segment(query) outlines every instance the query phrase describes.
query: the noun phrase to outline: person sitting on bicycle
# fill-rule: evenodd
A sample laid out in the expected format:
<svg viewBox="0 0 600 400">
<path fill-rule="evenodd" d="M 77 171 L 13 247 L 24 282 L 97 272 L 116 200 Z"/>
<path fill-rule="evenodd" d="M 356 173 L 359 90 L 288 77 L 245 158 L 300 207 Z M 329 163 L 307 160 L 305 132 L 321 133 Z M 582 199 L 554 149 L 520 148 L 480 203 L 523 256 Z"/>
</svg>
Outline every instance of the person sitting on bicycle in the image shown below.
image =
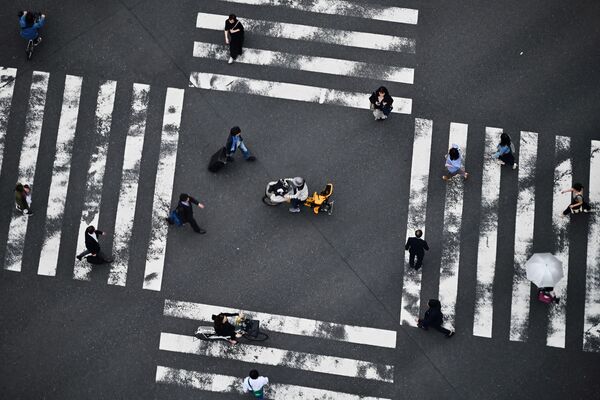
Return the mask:
<svg viewBox="0 0 600 400">
<path fill-rule="evenodd" d="M 242 334 L 237 332 L 235 326 L 229 321 L 228 317 L 237 317 L 241 315 L 238 313 L 221 313 L 217 315 L 212 315 L 212 319 L 214 322 L 214 327 L 215 331 L 218 336 L 229 337 L 228 341 L 232 344 L 236 344 L 237 343 L 236 339 L 242 336 Z"/>
<path fill-rule="evenodd" d="M 38 30 L 44 26 L 45 20 L 45 15 L 41 14 L 37 19 L 35 13 L 27 11 L 23 11 L 18 14 L 20 29 L 21 27 L 20 35 L 27 40 L 33 40 L 33 44 L 37 45 L 41 42 L 42 38 L 39 34 Z"/>
</svg>

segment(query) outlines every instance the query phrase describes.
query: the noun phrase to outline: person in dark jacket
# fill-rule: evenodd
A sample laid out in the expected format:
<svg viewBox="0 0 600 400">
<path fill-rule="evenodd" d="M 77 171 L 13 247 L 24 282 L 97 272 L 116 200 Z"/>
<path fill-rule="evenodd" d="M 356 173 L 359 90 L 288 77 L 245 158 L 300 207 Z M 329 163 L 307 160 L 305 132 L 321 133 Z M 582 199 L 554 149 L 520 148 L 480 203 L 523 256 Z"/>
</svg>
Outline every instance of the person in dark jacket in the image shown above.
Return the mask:
<svg viewBox="0 0 600 400">
<path fill-rule="evenodd" d="M 33 215 L 31 208 L 31 189 L 29 185 L 25 184 L 17 183 L 15 190 L 15 202 L 17 210 L 25 215 L 29 216 Z"/>
<path fill-rule="evenodd" d="M 425 250 L 429 250 L 427 242 L 421 238 L 424 233 L 420 230 L 415 230 L 415 237 L 410 237 L 407 242 L 404 249 L 409 251 L 409 264 L 411 268 L 418 270 L 421 268 L 423 259 L 425 254 Z M 415 265 L 414 261 L 416 256 L 417 261 Z"/>
<path fill-rule="evenodd" d="M 176 211 L 183 224 L 189 222 L 192 228 L 196 233 L 201 234 L 205 234 L 207 231 L 199 227 L 193 216 L 193 209 L 192 205 L 195 205 L 203 209 L 204 205 L 200 203 L 194 198 L 185 193 L 180 194 L 180 199 Z"/>
<path fill-rule="evenodd" d="M 387 119 L 393 108 L 392 106 L 393 100 L 388 91 L 385 87 L 382 86 L 377 89 L 377 91 L 373 92 L 369 99 L 375 120 L 383 120 Z"/>
<path fill-rule="evenodd" d="M 43 13 L 36 22 L 36 17 L 33 12 L 27 11 L 23 11 L 18 14 L 19 19 L 20 33 L 21 37 L 27 40 L 34 40 L 34 45 L 38 45 L 42 39 L 39 34 L 38 30 L 44 26 L 45 20 L 45 16 Z"/>
<path fill-rule="evenodd" d="M 230 50 L 230 57 L 228 63 L 231 64 L 242 54 L 242 51 L 244 39 L 244 29 L 241 23 L 234 14 L 230 14 L 228 18 L 225 23 L 224 33 L 225 37 L 225 43 L 229 44 Z"/>
<path fill-rule="evenodd" d="M 233 155 L 239 147 L 246 161 L 255 161 L 256 157 L 250 154 L 250 152 L 244 143 L 243 139 L 241 135 L 241 130 L 239 126 L 235 126 L 231 128 L 230 133 L 225 146 L 226 150 L 227 161 L 233 161 Z"/>
<path fill-rule="evenodd" d="M 240 313 L 221 313 L 217 315 L 212 315 L 212 318 L 214 325 L 215 332 L 218 336 L 229 337 L 228 341 L 232 344 L 236 344 L 237 343 L 236 339 L 242 336 L 242 334 L 237 332 L 234 325 L 229 321 L 228 317 L 238 317 Z"/>
<path fill-rule="evenodd" d="M 112 259 L 108 260 L 101 251 L 99 243 L 99 236 L 103 236 L 107 234 L 102 231 L 96 229 L 91 225 L 86 228 L 84 235 L 86 250 L 79 254 L 76 258 L 81 261 L 83 257 L 91 254 L 93 258 L 87 260 L 94 264 L 109 263 L 113 261 Z"/>
<path fill-rule="evenodd" d="M 418 327 L 427 331 L 429 327 L 431 327 L 444 334 L 448 339 L 454 335 L 454 332 L 442 327 L 443 319 L 443 315 L 441 311 L 441 303 L 436 299 L 430 299 L 428 303 L 429 309 L 425 313 L 423 319 L 418 319 Z"/>
</svg>

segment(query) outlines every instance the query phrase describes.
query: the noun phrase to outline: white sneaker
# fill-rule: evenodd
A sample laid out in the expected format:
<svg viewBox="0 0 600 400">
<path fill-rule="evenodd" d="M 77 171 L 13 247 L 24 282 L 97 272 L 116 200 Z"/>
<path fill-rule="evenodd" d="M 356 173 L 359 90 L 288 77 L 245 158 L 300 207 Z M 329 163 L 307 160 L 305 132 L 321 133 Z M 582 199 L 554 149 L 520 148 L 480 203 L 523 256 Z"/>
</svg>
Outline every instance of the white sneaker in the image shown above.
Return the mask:
<svg viewBox="0 0 600 400">
<path fill-rule="evenodd" d="M 505 162 L 504 162 L 500 160 L 496 160 L 497 164 L 501 165 L 505 165 Z"/>
<path fill-rule="evenodd" d="M 228 64 L 232 64 L 234 61 L 234 60 L 231 56 L 228 61 Z"/>
<path fill-rule="evenodd" d="M 517 163 L 514 163 L 512 167 L 513 170 L 517 169 L 518 165 Z"/>
</svg>

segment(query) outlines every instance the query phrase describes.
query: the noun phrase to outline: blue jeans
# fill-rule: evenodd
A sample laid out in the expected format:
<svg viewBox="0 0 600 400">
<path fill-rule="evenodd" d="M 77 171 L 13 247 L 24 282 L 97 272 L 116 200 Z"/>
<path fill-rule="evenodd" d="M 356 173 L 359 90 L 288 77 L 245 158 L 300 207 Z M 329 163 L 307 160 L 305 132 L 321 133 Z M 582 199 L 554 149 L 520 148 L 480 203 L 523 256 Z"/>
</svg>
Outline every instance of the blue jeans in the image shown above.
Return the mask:
<svg viewBox="0 0 600 400">
<path fill-rule="evenodd" d="M 239 145 L 238 147 L 241 151 L 243 155 L 244 158 L 247 159 L 250 157 L 250 153 L 242 140 Z M 234 149 L 229 155 L 229 156 L 233 156 L 237 149 Z"/>
</svg>

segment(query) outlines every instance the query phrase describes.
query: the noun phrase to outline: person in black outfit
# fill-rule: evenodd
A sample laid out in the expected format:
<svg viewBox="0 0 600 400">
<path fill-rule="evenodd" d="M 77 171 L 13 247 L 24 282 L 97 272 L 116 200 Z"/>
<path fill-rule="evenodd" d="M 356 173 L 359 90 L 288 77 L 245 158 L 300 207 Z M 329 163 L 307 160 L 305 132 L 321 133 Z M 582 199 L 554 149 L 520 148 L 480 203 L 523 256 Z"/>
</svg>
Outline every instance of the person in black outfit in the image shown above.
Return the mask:
<svg viewBox="0 0 600 400">
<path fill-rule="evenodd" d="M 109 263 L 113 261 L 112 259 L 109 261 L 101 251 L 99 243 L 99 237 L 107 234 L 102 231 L 96 229 L 91 225 L 86 228 L 84 235 L 86 250 L 79 254 L 76 258 L 81 262 L 82 258 L 90 254 L 92 255 L 92 258 L 88 258 L 88 261 L 95 264 Z"/>
<path fill-rule="evenodd" d="M 383 120 L 387 119 L 393 108 L 392 106 L 393 100 L 388 91 L 385 87 L 381 86 L 374 92 L 372 94 L 369 99 L 375 120 Z"/>
<path fill-rule="evenodd" d="M 176 211 L 183 224 L 189 222 L 193 230 L 197 233 L 201 234 L 205 234 L 207 231 L 199 227 L 193 216 L 193 209 L 192 204 L 196 205 L 200 208 L 204 209 L 204 205 L 200 203 L 194 198 L 187 194 L 183 193 L 180 195 L 180 199 Z"/>
<path fill-rule="evenodd" d="M 225 43 L 229 44 L 230 50 L 230 57 L 228 63 L 231 64 L 236 60 L 238 56 L 242 54 L 242 50 L 244 38 L 244 29 L 241 23 L 234 14 L 230 14 L 228 18 L 225 23 L 224 33 L 225 37 Z"/>
<path fill-rule="evenodd" d="M 415 230 L 415 237 L 410 237 L 407 242 L 404 249 L 409 251 L 409 264 L 411 268 L 418 270 L 421 268 L 423 259 L 424 258 L 425 250 L 429 250 L 428 244 L 425 240 L 421 239 L 423 232 L 420 230 Z M 415 266 L 414 260 L 416 256 L 417 261 Z"/>
<path fill-rule="evenodd" d="M 441 304 L 438 300 L 434 299 L 430 299 L 428 303 L 429 309 L 425 313 L 423 319 L 418 319 L 418 327 L 427 331 L 429 327 L 431 327 L 444 334 L 448 339 L 454 335 L 454 332 L 442 327 L 443 319 L 443 315 L 441 311 Z"/>
<path fill-rule="evenodd" d="M 221 313 L 217 315 L 212 315 L 212 319 L 214 323 L 215 332 L 218 336 L 229 337 L 228 341 L 232 344 L 236 344 L 237 343 L 236 339 L 242 336 L 240 333 L 237 333 L 234 325 L 230 323 L 228 317 L 238 317 L 240 313 Z"/>
</svg>

